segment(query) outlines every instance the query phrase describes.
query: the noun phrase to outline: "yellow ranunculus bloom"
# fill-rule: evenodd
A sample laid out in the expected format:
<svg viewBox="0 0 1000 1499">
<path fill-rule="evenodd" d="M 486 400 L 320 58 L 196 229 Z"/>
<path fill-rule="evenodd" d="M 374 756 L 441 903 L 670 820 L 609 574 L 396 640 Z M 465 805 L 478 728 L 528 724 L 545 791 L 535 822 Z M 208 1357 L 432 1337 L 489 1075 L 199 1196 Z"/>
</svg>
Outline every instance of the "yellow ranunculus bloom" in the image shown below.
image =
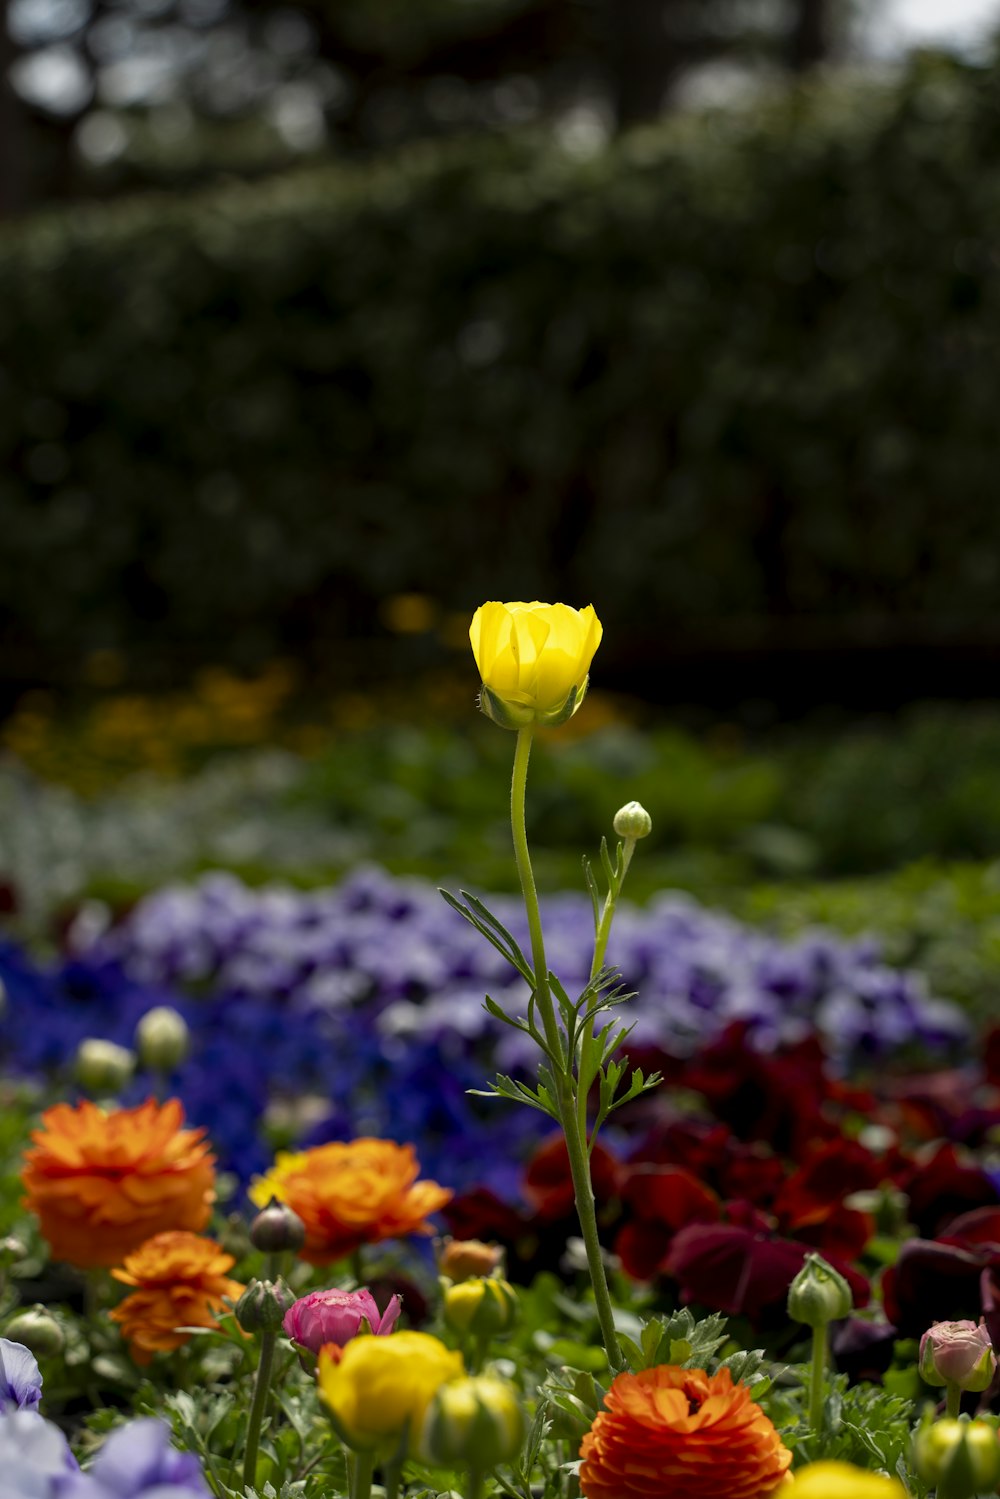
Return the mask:
<svg viewBox="0 0 1000 1499">
<path fill-rule="evenodd" d="M 438 1390 L 430 1403 L 419 1441 L 419 1456 L 430 1463 L 446 1466 L 464 1466 L 484 1471 L 514 1456 L 521 1444 L 524 1422 L 516 1391 L 510 1384 L 491 1375 L 478 1375 L 446 1383 Z"/>
<path fill-rule="evenodd" d="M 905 1499 L 906 1492 L 900 1482 L 893 1478 L 873 1473 L 843 1462 L 826 1461 L 809 1464 L 793 1475 L 792 1481 L 779 1491 L 783 1499 L 826 1499 Z"/>
<path fill-rule="evenodd" d="M 602 627 L 591 604 L 579 611 L 563 604 L 486 602 L 476 610 L 470 629 L 471 644 L 483 685 L 482 710 L 503 727 L 515 729 L 537 723 L 553 725 L 566 721 L 577 709 L 585 696 L 590 665 L 602 637 Z"/>
<path fill-rule="evenodd" d="M 363 1451 L 397 1443 L 405 1428 L 415 1441 L 432 1398 L 442 1384 L 465 1375 L 463 1357 L 427 1333 L 404 1331 L 385 1337 L 361 1337 L 348 1342 L 338 1360 L 324 1350 L 319 1356 L 318 1377 L 321 1396 L 331 1410 L 338 1431 L 349 1445 Z"/>
</svg>

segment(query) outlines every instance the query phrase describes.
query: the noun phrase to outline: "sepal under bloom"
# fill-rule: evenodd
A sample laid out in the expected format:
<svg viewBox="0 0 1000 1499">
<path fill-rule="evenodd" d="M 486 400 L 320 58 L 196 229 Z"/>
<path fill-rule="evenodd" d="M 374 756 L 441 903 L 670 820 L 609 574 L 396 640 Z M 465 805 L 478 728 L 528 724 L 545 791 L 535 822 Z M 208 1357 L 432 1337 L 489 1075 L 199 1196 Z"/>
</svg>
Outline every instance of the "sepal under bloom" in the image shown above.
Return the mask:
<svg viewBox="0 0 1000 1499">
<path fill-rule="evenodd" d="M 601 639 L 602 627 L 592 606 L 579 610 L 563 604 L 490 601 L 476 610 L 470 629 L 470 641 L 482 681 L 481 705 L 484 712 L 503 728 L 519 729 L 536 723 L 549 726 L 561 724 L 576 712 L 586 693 L 590 665 Z"/>
</svg>

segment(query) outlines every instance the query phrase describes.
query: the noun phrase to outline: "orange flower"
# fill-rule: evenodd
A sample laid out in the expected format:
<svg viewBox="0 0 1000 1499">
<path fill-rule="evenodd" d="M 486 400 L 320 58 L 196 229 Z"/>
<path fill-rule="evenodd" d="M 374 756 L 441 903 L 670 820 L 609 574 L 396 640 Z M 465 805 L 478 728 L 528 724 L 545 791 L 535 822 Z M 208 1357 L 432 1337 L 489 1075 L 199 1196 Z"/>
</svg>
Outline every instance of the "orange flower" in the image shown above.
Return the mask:
<svg viewBox="0 0 1000 1499">
<path fill-rule="evenodd" d="M 217 1328 L 216 1313 L 222 1309 L 222 1297 L 237 1300 L 246 1287 L 224 1276 L 235 1261 L 212 1240 L 187 1231 L 167 1231 L 154 1236 L 124 1260 L 124 1268 L 111 1270 L 114 1278 L 137 1289 L 109 1314 L 120 1325 L 136 1363 L 147 1364 L 155 1351 L 172 1351 L 187 1341 L 189 1335 L 176 1329 L 188 1327 Z"/>
<path fill-rule="evenodd" d="M 668 1492 L 672 1499 L 764 1499 L 780 1487 L 792 1458 L 773 1425 L 742 1384 L 734 1384 L 727 1368 L 710 1377 L 704 1370 L 667 1365 L 616 1377 L 605 1397 L 605 1410 L 598 1414 L 581 1447 L 580 1487 L 585 1499 L 656 1499 Z"/>
<path fill-rule="evenodd" d="M 301 1257 L 316 1265 L 330 1263 L 365 1245 L 414 1233 L 432 1233 L 432 1227 L 424 1220 L 451 1200 L 452 1192 L 432 1181 L 418 1181 L 419 1165 L 412 1147 L 374 1138 L 361 1138 L 347 1143 L 335 1142 L 295 1154 L 279 1153 L 272 1171 L 251 1186 L 250 1199 L 263 1208 L 273 1195 L 290 1206 L 306 1224 L 306 1240 Z"/>
<path fill-rule="evenodd" d="M 34 1145 L 26 1152 L 22 1180 L 26 1190 L 25 1205 L 37 1215 L 54 1257 L 80 1267 L 113 1266 L 150 1237 L 166 1229 L 202 1229 L 208 1221 L 214 1199 L 214 1160 L 200 1130 L 183 1130 L 183 1108 L 176 1098 L 160 1105 L 152 1098 L 140 1107 L 107 1112 L 87 1100 L 75 1107 L 60 1103 L 42 1114 L 42 1128 L 32 1134 Z"/>
</svg>

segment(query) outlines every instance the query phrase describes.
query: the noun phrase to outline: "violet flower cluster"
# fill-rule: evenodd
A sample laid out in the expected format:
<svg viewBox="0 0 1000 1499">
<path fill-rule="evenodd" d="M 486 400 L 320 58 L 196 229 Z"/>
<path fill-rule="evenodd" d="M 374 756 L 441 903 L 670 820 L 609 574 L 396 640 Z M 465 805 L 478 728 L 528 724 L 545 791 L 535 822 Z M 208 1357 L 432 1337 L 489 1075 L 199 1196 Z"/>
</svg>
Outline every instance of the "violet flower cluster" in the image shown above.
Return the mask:
<svg viewBox="0 0 1000 1499">
<path fill-rule="evenodd" d="M 81 1039 L 96 1036 L 130 1046 L 139 1017 L 154 1005 L 171 1004 L 183 1014 L 193 1034 L 190 1054 L 169 1081 L 192 1122 L 207 1127 L 223 1167 L 245 1180 L 269 1166 L 275 1138 L 302 1145 L 366 1134 L 414 1142 L 424 1170 L 458 1189 L 484 1184 L 506 1197 L 515 1191 L 522 1159 L 545 1133 L 545 1121 L 529 1111 L 508 1111 L 498 1133 L 494 1102 L 469 1097 L 488 1068 L 515 1074 L 536 1064 L 517 1033 L 496 1024 L 482 1007 L 486 992 L 511 1012 L 524 1012 L 528 997 L 522 980 L 426 883 L 368 867 L 326 890 L 252 889 L 229 874 L 211 874 L 195 884 L 167 887 L 141 901 L 123 922 L 95 935 L 80 926 L 69 934 L 73 956 L 54 967 L 41 967 L 13 945 L 0 948 L 0 975 L 9 1001 L 0 1019 L 0 1050 L 9 1072 L 39 1076 L 69 1066 Z M 818 930 L 785 942 L 677 894 L 664 893 L 642 909 L 621 905 L 608 956 L 637 995 L 628 1006 L 634 1044 L 684 1057 L 736 1020 L 748 1021 L 754 1044 L 764 1050 L 818 1028 L 836 1066 L 886 1058 L 908 1046 L 939 1054 L 966 1037 L 968 1027 L 959 1009 L 929 996 L 919 975 L 885 966 L 874 939 L 846 939 Z M 562 894 L 543 901 L 550 963 L 570 991 L 588 978 L 593 920 L 586 897 Z M 499 896 L 490 905 L 521 941 L 527 940 L 519 901 Z M 150 1091 L 150 1078 L 139 1074 L 122 1102 L 138 1102 Z"/>
</svg>

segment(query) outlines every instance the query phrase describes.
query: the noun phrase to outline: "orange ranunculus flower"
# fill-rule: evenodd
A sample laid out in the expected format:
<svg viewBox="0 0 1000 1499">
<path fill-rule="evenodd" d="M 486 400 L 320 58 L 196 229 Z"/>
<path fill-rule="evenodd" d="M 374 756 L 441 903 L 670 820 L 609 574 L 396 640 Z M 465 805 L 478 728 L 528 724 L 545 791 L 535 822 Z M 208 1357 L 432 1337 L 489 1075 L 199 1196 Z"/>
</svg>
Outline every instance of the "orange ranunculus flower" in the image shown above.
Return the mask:
<svg viewBox="0 0 1000 1499">
<path fill-rule="evenodd" d="M 667 1365 L 617 1376 L 605 1396 L 605 1406 L 582 1441 L 579 1480 L 584 1499 L 658 1499 L 666 1493 L 673 1499 L 764 1499 L 783 1485 L 792 1454 L 782 1443 L 776 1429 L 742 1384 L 734 1385 L 728 1368 L 711 1377 L 706 1371 Z"/>
<path fill-rule="evenodd" d="M 365 1245 L 414 1233 L 431 1233 L 427 1217 L 445 1205 L 454 1194 L 431 1180 L 418 1180 L 419 1165 L 412 1147 L 374 1138 L 360 1138 L 350 1142 L 335 1142 L 297 1153 L 279 1153 L 271 1171 L 251 1185 L 249 1196 L 262 1207 L 274 1196 L 295 1210 L 307 1228 L 302 1257 L 312 1264 L 327 1264 Z"/>
<path fill-rule="evenodd" d="M 22 1181 L 26 1190 L 25 1205 L 37 1215 L 54 1257 L 80 1267 L 113 1266 L 152 1236 L 167 1229 L 202 1229 L 208 1221 L 214 1199 L 214 1158 L 200 1130 L 183 1129 L 183 1108 L 175 1098 L 161 1105 L 152 1099 L 137 1108 L 106 1111 L 87 1100 L 74 1107 L 62 1103 L 46 1111 L 25 1158 Z"/>
<path fill-rule="evenodd" d="M 187 1327 L 217 1328 L 216 1314 L 222 1309 L 222 1297 L 237 1300 L 246 1287 L 224 1275 L 234 1265 L 234 1257 L 224 1252 L 216 1242 L 189 1231 L 177 1230 L 157 1234 L 124 1260 L 124 1268 L 111 1270 L 114 1278 L 137 1289 L 109 1314 L 120 1325 L 137 1363 L 147 1364 L 155 1351 L 172 1351 L 187 1341 L 189 1335 L 176 1329 Z"/>
</svg>

